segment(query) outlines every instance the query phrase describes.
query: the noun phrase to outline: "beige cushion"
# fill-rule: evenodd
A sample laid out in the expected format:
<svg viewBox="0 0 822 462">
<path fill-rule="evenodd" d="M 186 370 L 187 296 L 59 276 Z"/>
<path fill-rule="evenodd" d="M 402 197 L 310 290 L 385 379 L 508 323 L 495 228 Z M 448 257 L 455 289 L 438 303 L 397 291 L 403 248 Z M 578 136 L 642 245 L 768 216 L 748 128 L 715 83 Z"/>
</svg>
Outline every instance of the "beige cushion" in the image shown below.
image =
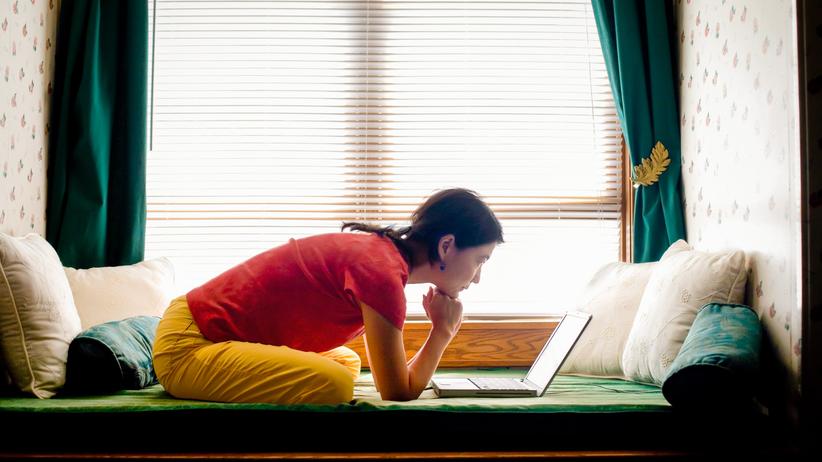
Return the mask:
<svg viewBox="0 0 822 462">
<path fill-rule="evenodd" d="M 65 268 L 65 274 L 72 291 L 83 330 L 105 322 L 120 320 L 137 315 L 161 316 L 168 305 L 174 293 L 174 270 L 170 260 L 161 257 L 130 265 L 84 269 Z"/>
<path fill-rule="evenodd" d="M 80 322 L 68 283 L 58 256 L 49 243 L 37 234 L 30 234 L 22 238 L 10 236 L 0 233 L 0 341 L 9 374 L 17 387 L 40 398 L 50 398 L 64 384 L 68 348 L 71 341 L 81 330 Z"/>
<path fill-rule="evenodd" d="M 583 290 L 576 305 L 576 310 L 593 314 L 591 320 L 572 351 L 564 363 L 560 373 L 565 374 L 598 376 L 620 378 L 624 376 L 621 364 L 622 354 L 644 291 L 656 262 L 636 264 L 619 262 L 614 262 L 604 266 L 597 271 Z"/>
<path fill-rule="evenodd" d="M 623 353 L 622 366 L 627 378 L 640 382 L 661 385 L 671 364 L 678 353 L 700 308 L 710 302 L 743 303 L 747 276 L 747 266 L 744 252 L 740 250 L 731 250 L 724 252 L 705 252 L 694 250 L 682 239 L 669 246 L 652 272 L 644 293 Z"/>
</svg>

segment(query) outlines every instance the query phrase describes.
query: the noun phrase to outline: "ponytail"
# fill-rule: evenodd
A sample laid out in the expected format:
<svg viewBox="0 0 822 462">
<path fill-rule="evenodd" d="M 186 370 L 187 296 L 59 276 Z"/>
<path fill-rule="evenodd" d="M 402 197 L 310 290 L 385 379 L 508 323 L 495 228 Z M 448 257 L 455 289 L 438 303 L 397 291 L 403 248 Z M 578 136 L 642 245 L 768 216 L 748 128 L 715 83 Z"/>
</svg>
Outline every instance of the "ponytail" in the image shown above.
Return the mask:
<svg viewBox="0 0 822 462">
<path fill-rule="evenodd" d="M 348 229 L 352 231 L 358 231 L 372 233 L 376 234 L 381 237 L 388 237 L 394 244 L 400 252 L 409 267 L 413 267 L 413 253 L 411 247 L 404 237 L 408 235 L 412 229 L 410 226 L 396 229 L 392 226 L 382 227 L 370 224 L 354 222 L 344 222 L 341 228 L 341 231 Z"/>
<path fill-rule="evenodd" d="M 461 249 L 492 243 L 504 243 L 501 225 L 494 213 L 483 201 L 476 192 L 461 188 L 440 190 L 432 195 L 411 214 L 411 226 L 395 229 L 391 226 L 386 227 L 354 222 L 344 222 L 341 229 L 368 232 L 390 238 L 412 269 L 417 262 L 413 262 L 413 249 L 410 242 L 423 244 L 427 250 L 428 264 L 439 261 L 438 247 L 440 238 L 447 234 L 453 234 L 455 238 L 455 245 Z"/>
</svg>

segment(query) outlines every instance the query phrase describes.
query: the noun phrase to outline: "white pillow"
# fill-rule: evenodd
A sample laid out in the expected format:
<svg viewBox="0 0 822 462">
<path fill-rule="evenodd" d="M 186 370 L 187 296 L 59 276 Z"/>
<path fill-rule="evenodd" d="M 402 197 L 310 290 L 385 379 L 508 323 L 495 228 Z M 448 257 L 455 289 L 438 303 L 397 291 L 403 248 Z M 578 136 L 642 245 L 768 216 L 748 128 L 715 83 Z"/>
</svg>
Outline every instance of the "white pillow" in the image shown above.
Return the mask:
<svg viewBox="0 0 822 462">
<path fill-rule="evenodd" d="M 33 394 L 39 398 L 50 398 L 64 384 L 69 343 L 81 330 L 80 320 L 59 257 L 49 243 L 38 235 L 33 233 L 21 238 L 13 237 L 0 233 L 0 342 L 10 377 L 20 390 Z"/>
<path fill-rule="evenodd" d="M 167 258 L 161 257 L 130 265 L 84 269 L 65 268 L 65 274 L 72 291 L 83 329 L 110 321 L 115 321 L 138 315 L 161 316 L 174 295 L 174 271 L 172 263 Z"/>
<path fill-rule="evenodd" d="M 584 289 L 576 306 L 577 310 L 593 314 L 590 322 L 566 360 L 559 373 L 566 374 L 598 376 L 618 378 L 624 377 L 621 363 L 623 351 L 644 291 L 656 262 L 634 264 L 621 262 L 615 262 L 606 265 L 599 269 Z"/>
<path fill-rule="evenodd" d="M 709 302 L 732 303 L 742 303 L 747 279 L 747 266 L 744 252 L 740 250 L 710 253 L 695 250 L 682 239 L 669 246 L 653 271 L 643 296 L 623 353 L 622 366 L 627 378 L 639 382 L 661 385 L 671 364 L 676 357 L 699 309 Z"/>
</svg>

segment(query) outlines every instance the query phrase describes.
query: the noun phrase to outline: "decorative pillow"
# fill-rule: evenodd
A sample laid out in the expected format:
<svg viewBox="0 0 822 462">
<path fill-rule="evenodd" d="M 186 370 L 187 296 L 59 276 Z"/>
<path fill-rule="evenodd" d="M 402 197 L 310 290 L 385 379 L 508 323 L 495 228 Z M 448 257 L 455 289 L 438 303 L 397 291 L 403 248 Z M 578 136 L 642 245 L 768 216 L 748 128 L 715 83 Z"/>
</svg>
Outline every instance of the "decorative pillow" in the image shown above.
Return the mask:
<svg viewBox="0 0 822 462">
<path fill-rule="evenodd" d="M 113 321 L 94 326 L 80 333 L 71 343 L 69 347 L 65 391 L 72 393 L 104 393 L 124 389 L 138 389 L 158 383 L 152 364 L 152 349 L 160 317 L 144 316 L 137 316 L 118 321 Z"/>
<path fill-rule="evenodd" d="M 700 307 L 712 302 L 727 303 L 739 303 L 743 301 L 747 276 L 747 268 L 744 252 L 739 250 L 712 253 L 693 250 L 685 241 L 680 240 L 671 245 L 654 268 L 642 298 L 623 353 L 622 362 L 623 371 L 628 379 L 649 384 L 661 385 L 672 363 L 676 357 Z"/>
<path fill-rule="evenodd" d="M 65 273 L 72 291 L 83 330 L 110 321 L 122 320 L 134 316 L 161 316 L 174 295 L 174 271 L 171 261 L 162 257 L 130 265 L 84 269 L 65 268 Z"/>
<path fill-rule="evenodd" d="M 38 235 L 33 233 L 21 238 L 13 237 L 0 233 L 0 343 L 9 374 L 18 389 L 41 398 L 49 398 L 64 384 L 67 355 L 70 342 L 81 330 L 80 321 L 62 265 L 57 254 L 48 242 Z"/>
<path fill-rule="evenodd" d="M 619 262 L 615 262 L 606 265 L 599 269 L 584 289 L 577 304 L 576 310 L 593 314 L 590 322 L 560 370 L 560 374 L 587 375 L 620 378 L 624 376 L 621 364 L 623 350 L 642 296 L 656 262 L 638 264 Z"/>
<path fill-rule="evenodd" d="M 698 314 L 687 336 L 662 385 L 663 395 L 673 406 L 689 410 L 716 410 L 751 406 L 754 401 L 754 385 L 759 368 L 759 357 L 762 333 L 759 318 L 751 308 L 745 305 L 711 303 L 703 307 Z"/>
</svg>

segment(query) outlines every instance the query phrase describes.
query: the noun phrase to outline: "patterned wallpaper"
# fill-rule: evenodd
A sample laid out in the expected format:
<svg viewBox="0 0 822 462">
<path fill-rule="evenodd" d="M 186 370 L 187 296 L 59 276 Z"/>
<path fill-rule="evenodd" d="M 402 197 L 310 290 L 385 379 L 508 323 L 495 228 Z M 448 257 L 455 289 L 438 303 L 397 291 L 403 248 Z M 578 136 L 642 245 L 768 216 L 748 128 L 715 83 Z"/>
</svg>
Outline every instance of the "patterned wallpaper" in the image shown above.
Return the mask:
<svg viewBox="0 0 822 462">
<path fill-rule="evenodd" d="M 758 311 L 766 331 L 766 365 L 769 383 L 763 385 L 763 397 L 790 414 L 796 413 L 801 346 L 800 257 L 801 243 L 800 160 L 797 128 L 798 106 L 795 12 L 792 1 L 676 0 L 675 10 L 679 48 L 679 76 L 684 205 L 688 241 L 700 250 L 739 248 L 749 253 L 750 270 L 746 302 Z"/>
<path fill-rule="evenodd" d="M 59 6 L 57 0 L 0 0 L 0 84 L 0 231 L 12 235 L 23 235 L 31 231 L 45 235 L 46 171 L 47 138 L 49 106 L 48 101 L 52 85 L 56 30 Z"/>
</svg>

